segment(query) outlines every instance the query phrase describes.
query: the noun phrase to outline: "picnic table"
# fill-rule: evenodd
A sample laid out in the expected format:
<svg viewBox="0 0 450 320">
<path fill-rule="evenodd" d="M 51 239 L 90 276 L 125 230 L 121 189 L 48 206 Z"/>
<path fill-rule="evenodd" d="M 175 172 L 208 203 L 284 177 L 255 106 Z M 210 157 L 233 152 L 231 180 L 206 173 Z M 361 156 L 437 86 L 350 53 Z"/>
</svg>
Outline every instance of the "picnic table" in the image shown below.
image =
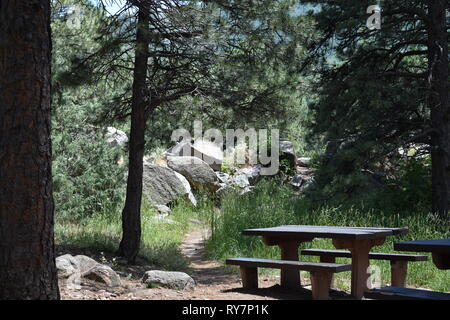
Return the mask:
<svg viewBox="0 0 450 320">
<path fill-rule="evenodd" d="M 287 225 L 268 228 L 250 229 L 243 230 L 243 235 L 252 235 L 261 236 L 264 243 L 269 246 L 278 246 L 281 250 L 281 259 L 299 261 L 299 255 L 298 250 L 301 243 L 311 241 L 315 238 L 330 238 L 336 249 L 347 249 L 351 251 L 352 255 L 352 268 L 351 293 L 356 299 L 360 299 L 364 296 L 364 292 L 368 290 L 368 282 L 369 252 L 375 246 L 379 246 L 383 244 L 387 236 L 392 236 L 404 234 L 408 232 L 408 228 L 385 228 L 351 227 L 318 226 L 296 225 Z M 294 269 L 286 269 L 281 271 L 281 279 L 284 283 L 288 283 L 290 287 L 297 287 L 301 285 L 299 271 Z"/>
<path fill-rule="evenodd" d="M 450 270 L 450 239 L 436 239 L 434 240 L 420 240 L 410 241 L 404 242 L 394 243 L 394 249 L 398 251 L 421 252 L 428 252 L 432 254 L 433 261 L 437 268 L 443 270 Z"/>
</svg>

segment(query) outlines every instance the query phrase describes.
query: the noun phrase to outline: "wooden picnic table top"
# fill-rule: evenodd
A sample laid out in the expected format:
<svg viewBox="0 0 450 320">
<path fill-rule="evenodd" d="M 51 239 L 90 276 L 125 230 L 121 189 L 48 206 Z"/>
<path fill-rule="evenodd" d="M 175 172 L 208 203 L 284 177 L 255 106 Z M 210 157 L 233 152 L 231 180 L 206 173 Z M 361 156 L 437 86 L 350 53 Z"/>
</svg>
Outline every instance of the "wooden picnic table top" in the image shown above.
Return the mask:
<svg viewBox="0 0 450 320">
<path fill-rule="evenodd" d="M 394 250 L 400 251 L 421 252 L 429 252 L 446 253 L 450 254 L 450 239 L 435 239 L 433 240 L 419 240 L 402 242 L 394 243 Z"/>
<path fill-rule="evenodd" d="M 275 237 L 292 238 L 292 239 L 309 237 L 314 238 L 350 239 L 371 239 L 395 235 L 400 235 L 408 232 L 408 228 L 382 228 L 360 227 L 319 226 L 303 225 L 284 225 L 286 226 L 281 226 L 266 228 L 246 229 L 241 232 L 245 235 L 255 235 L 271 237 Z"/>
</svg>

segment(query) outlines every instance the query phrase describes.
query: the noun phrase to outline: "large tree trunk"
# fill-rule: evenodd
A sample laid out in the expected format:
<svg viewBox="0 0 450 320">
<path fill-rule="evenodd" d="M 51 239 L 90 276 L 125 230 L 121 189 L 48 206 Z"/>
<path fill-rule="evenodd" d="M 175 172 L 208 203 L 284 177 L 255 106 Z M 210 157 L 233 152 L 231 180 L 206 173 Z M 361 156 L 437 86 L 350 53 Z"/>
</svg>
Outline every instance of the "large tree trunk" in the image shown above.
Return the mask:
<svg viewBox="0 0 450 320">
<path fill-rule="evenodd" d="M 0 299 L 59 299 L 59 294 L 54 253 L 53 218 L 54 207 L 52 192 L 50 122 L 51 91 L 50 86 L 50 59 L 51 55 L 50 24 L 50 0 L 29 0 L 25 1 L 1 0 L 0 5 Z"/>
<path fill-rule="evenodd" d="M 146 81 L 148 61 L 148 49 L 149 45 L 148 34 L 149 14 L 147 5 L 143 3 L 138 6 L 139 11 L 138 15 L 135 56 L 131 121 L 131 126 L 129 148 L 129 166 L 125 206 L 122 213 L 122 221 L 123 235 L 119 249 L 119 254 L 127 259 L 129 263 L 134 263 L 140 247 L 141 231 L 141 217 L 140 212 L 141 208 L 143 176 L 143 161 L 145 142 L 146 114 L 145 111 L 146 107 L 145 102 Z"/>
<path fill-rule="evenodd" d="M 430 90 L 428 103 L 431 111 L 431 118 L 432 126 L 435 131 L 431 136 L 432 146 L 431 154 L 432 160 L 432 205 L 433 212 L 437 213 L 444 218 L 448 217 L 450 198 L 450 133 L 449 94 L 448 39 L 446 21 L 446 16 L 447 0 L 428 0 L 429 17 L 428 36 L 428 64 L 429 72 L 428 77 Z"/>
</svg>

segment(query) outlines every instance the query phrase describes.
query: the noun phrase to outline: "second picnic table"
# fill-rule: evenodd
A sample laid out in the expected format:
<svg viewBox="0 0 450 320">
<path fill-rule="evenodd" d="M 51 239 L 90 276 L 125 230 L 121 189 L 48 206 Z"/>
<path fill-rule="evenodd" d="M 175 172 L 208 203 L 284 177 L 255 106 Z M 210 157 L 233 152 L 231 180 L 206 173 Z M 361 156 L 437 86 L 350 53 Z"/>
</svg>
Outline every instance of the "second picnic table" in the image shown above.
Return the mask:
<svg viewBox="0 0 450 320">
<path fill-rule="evenodd" d="M 450 270 L 450 239 L 436 239 L 432 240 L 420 240 L 410 241 L 404 242 L 394 243 L 394 249 L 401 251 L 426 252 L 432 253 L 433 261 L 437 268 L 443 270 Z"/>
<path fill-rule="evenodd" d="M 357 299 L 361 299 L 368 288 L 367 286 L 369 261 L 369 252 L 375 246 L 379 246 L 383 244 L 387 236 L 391 236 L 404 234 L 408 232 L 408 228 L 385 228 L 351 227 L 317 226 L 291 225 L 254 229 L 245 229 L 242 234 L 262 236 L 263 243 L 269 246 L 279 246 L 281 250 L 281 260 L 299 260 L 299 255 L 298 250 L 301 243 L 311 241 L 315 238 L 331 238 L 336 249 L 347 249 L 351 251 L 352 255 L 352 268 L 351 291 L 352 295 Z M 281 277 L 284 283 L 288 283 L 291 287 L 296 287 L 300 286 L 300 276 L 298 271 L 286 269 L 281 271 Z"/>
</svg>

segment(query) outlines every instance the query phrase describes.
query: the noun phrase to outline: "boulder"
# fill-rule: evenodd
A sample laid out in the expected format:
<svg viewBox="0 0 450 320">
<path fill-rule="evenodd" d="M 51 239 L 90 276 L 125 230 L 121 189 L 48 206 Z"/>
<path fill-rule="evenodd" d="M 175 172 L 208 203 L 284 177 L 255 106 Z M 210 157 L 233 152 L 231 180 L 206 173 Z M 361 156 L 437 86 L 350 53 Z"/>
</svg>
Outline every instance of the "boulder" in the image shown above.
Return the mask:
<svg viewBox="0 0 450 320">
<path fill-rule="evenodd" d="M 103 283 L 110 287 L 116 287 L 121 285 L 120 277 L 113 269 L 108 266 L 99 264 L 98 264 L 92 268 L 81 275 L 83 276 L 81 277 Z"/>
<path fill-rule="evenodd" d="M 190 185 L 185 178 L 170 168 L 155 164 L 144 163 L 143 186 L 143 192 L 152 205 L 166 205 L 180 198 L 185 197 L 189 199 L 193 205 L 196 205 L 195 198 L 190 189 Z"/>
<path fill-rule="evenodd" d="M 166 157 L 195 157 L 200 159 L 207 163 L 214 171 L 220 171 L 223 160 L 223 152 L 221 147 L 216 144 L 212 142 L 200 140 L 196 140 L 193 144 L 186 142 L 181 142 L 172 147 L 166 151 Z"/>
<path fill-rule="evenodd" d="M 146 284 L 150 287 L 155 286 L 159 286 L 172 289 L 181 290 L 190 290 L 194 289 L 195 285 L 195 281 L 187 274 L 182 272 L 173 272 L 156 270 L 146 271 L 141 281 Z"/>
<path fill-rule="evenodd" d="M 299 166 L 299 167 L 296 168 L 296 172 L 299 174 L 304 175 L 312 175 L 314 172 L 308 168 Z"/>
<path fill-rule="evenodd" d="M 223 161 L 223 152 L 222 147 L 212 142 L 203 140 L 195 140 L 192 148 L 193 150 L 193 156 L 197 157 L 201 159 L 207 163 L 214 171 L 220 171 Z"/>
<path fill-rule="evenodd" d="M 261 176 L 261 170 L 262 166 L 259 164 L 255 164 L 244 168 L 238 169 L 236 173 L 237 175 L 242 174 L 246 176 L 250 184 L 252 185 L 256 184 L 259 179 Z"/>
<path fill-rule="evenodd" d="M 311 163 L 311 158 L 307 157 L 301 157 L 297 159 L 297 162 L 298 166 L 303 167 L 309 167 Z"/>
<path fill-rule="evenodd" d="M 289 141 L 280 141 L 280 161 L 286 159 L 288 160 L 291 167 L 294 168 L 297 166 L 297 157 L 295 153 L 293 143 Z"/>
<path fill-rule="evenodd" d="M 241 195 L 249 192 L 253 190 L 252 185 L 256 183 L 256 182 L 260 176 L 261 165 L 256 165 L 249 167 L 245 168 L 237 169 L 236 174 L 232 176 L 222 172 L 216 172 L 216 174 L 220 182 L 219 181 L 220 188 L 216 192 L 219 196 L 223 196 L 230 192 L 239 192 Z"/>
<path fill-rule="evenodd" d="M 114 287 L 120 285 L 120 276 L 111 268 L 109 266 L 100 264 L 93 259 L 89 257 L 82 255 L 73 256 L 69 254 L 67 254 L 56 258 L 56 266 L 58 271 L 58 275 L 69 279 L 67 284 L 76 287 L 80 282 L 80 278 L 82 277 L 106 284 L 107 286 Z"/>
<path fill-rule="evenodd" d="M 246 175 L 245 174 L 241 174 L 233 177 L 233 184 L 234 184 L 243 189 L 250 186 L 250 183 Z"/>
<path fill-rule="evenodd" d="M 208 190 L 214 192 L 220 188 L 217 177 L 213 170 L 209 166 L 209 165 L 200 159 L 195 157 L 181 156 L 168 156 L 167 159 L 167 166 L 185 177 L 194 188 L 198 190 Z"/>
<path fill-rule="evenodd" d="M 304 182 L 304 179 L 302 175 L 295 175 L 291 180 L 289 183 L 293 186 L 297 188 L 299 188 L 301 187 L 303 182 Z"/>
<path fill-rule="evenodd" d="M 164 215 L 169 215 L 171 211 L 172 210 L 168 207 L 164 205 L 155 205 L 154 207 L 157 211 L 159 214 Z"/>
<path fill-rule="evenodd" d="M 73 256 L 69 254 L 65 254 L 56 258 L 56 266 L 58 273 L 58 275 L 63 277 L 66 278 L 77 272 L 78 268 L 78 264 L 77 260 Z"/>
<path fill-rule="evenodd" d="M 100 264 L 93 259 L 87 256 L 83 255 L 78 255 L 74 257 L 77 263 L 77 268 L 79 272 L 83 275 L 84 274 L 98 265 Z"/>
<path fill-rule="evenodd" d="M 300 189 L 302 192 L 308 189 L 312 188 L 315 182 L 314 177 L 304 177 L 304 180 Z"/>
<path fill-rule="evenodd" d="M 189 182 L 183 175 L 175 171 L 174 172 L 175 174 L 182 183 L 184 187 L 187 194 L 188 198 L 193 205 L 196 206 L 197 204 L 196 198 L 192 192 L 190 183 Z"/>
<path fill-rule="evenodd" d="M 122 147 L 125 146 L 128 141 L 128 137 L 127 137 L 126 133 L 113 127 L 108 127 L 107 130 L 106 136 L 107 142 L 109 145 L 113 147 L 118 146 Z"/>
<path fill-rule="evenodd" d="M 175 156 L 192 156 L 192 144 L 188 142 L 180 142 L 168 149 L 165 153 L 166 157 Z"/>
<path fill-rule="evenodd" d="M 228 174 L 223 172 L 217 171 L 215 173 L 220 183 L 229 184 L 233 183 L 232 182 L 231 176 Z"/>
<path fill-rule="evenodd" d="M 221 197 L 222 197 L 229 193 L 234 192 L 236 191 L 236 187 L 235 189 L 231 184 L 220 183 L 220 187 L 216 192 L 216 194 Z"/>
</svg>

